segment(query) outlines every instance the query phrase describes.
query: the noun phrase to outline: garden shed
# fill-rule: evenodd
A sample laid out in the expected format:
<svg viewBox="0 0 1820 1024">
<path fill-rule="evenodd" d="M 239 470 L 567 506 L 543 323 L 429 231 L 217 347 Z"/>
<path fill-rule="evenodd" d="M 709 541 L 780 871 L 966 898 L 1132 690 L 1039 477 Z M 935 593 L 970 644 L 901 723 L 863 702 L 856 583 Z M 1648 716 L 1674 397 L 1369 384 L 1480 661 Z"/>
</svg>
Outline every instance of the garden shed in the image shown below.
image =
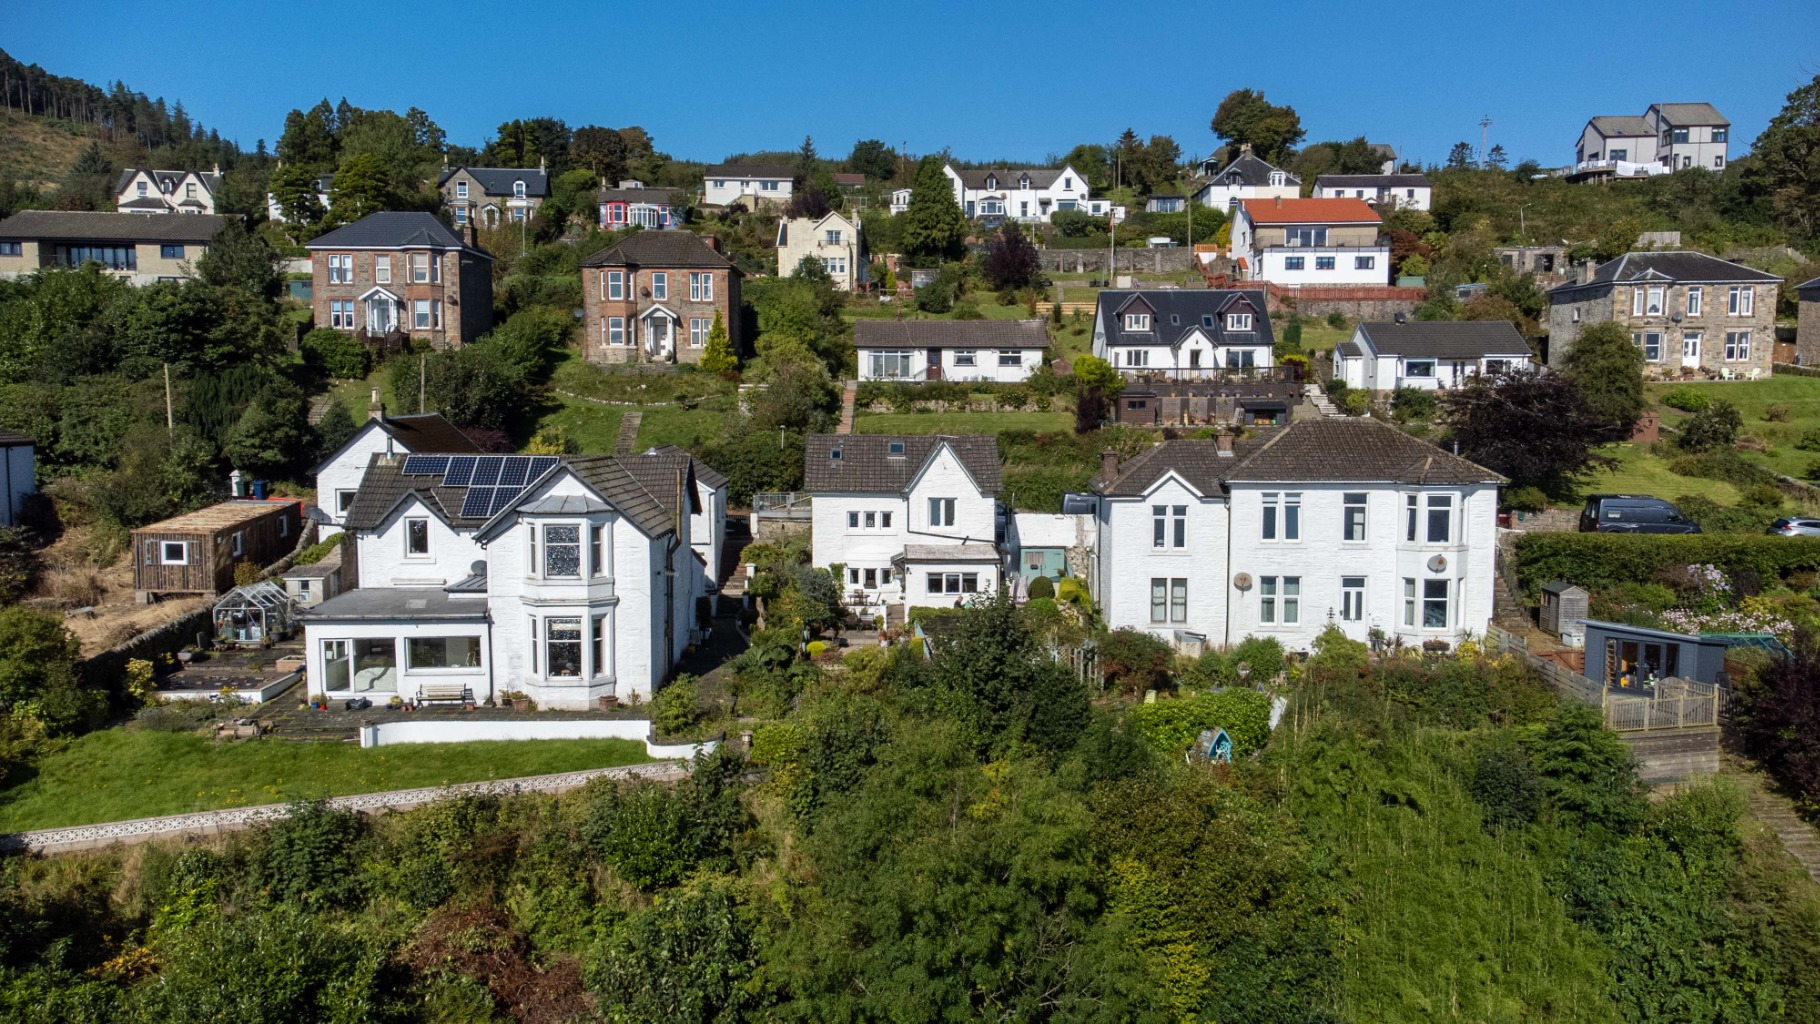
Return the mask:
<svg viewBox="0 0 1820 1024">
<path fill-rule="evenodd" d="M 303 526 L 300 502 L 294 499 L 235 499 L 133 530 L 134 588 L 142 604 L 158 594 L 199 594 L 212 597 L 233 589 L 235 565 L 243 562 L 262 568 L 279 560 L 297 545 Z"/>
<path fill-rule="evenodd" d="M 1589 594 L 1587 590 L 1567 582 L 1556 581 L 1543 585 L 1540 612 L 1540 626 L 1544 631 L 1559 636 L 1564 632 L 1583 633 L 1589 606 Z"/>
<path fill-rule="evenodd" d="M 226 646 L 258 646 L 288 638 L 296 629 L 296 605 L 283 587 L 270 580 L 262 580 L 251 584 L 237 587 L 222 597 L 214 606 L 213 620 L 216 643 Z"/>
</svg>

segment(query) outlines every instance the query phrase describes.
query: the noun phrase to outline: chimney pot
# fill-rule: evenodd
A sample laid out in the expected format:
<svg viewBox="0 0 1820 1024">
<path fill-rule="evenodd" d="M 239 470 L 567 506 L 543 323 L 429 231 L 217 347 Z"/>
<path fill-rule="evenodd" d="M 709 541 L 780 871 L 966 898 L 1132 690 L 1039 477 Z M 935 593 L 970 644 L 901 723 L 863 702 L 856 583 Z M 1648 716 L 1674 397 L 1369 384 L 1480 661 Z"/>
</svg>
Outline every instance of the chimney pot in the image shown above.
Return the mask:
<svg viewBox="0 0 1820 1024">
<path fill-rule="evenodd" d="M 1280 209 L 1283 205 L 1283 197 L 1279 195 L 1275 197 L 1275 206 Z"/>
<path fill-rule="evenodd" d="M 1112 448 L 1106 448 L 1101 452 L 1102 462 L 1101 475 L 1103 480 L 1110 481 L 1117 477 L 1120 461 L 1118 452 Z"/>
</svg>

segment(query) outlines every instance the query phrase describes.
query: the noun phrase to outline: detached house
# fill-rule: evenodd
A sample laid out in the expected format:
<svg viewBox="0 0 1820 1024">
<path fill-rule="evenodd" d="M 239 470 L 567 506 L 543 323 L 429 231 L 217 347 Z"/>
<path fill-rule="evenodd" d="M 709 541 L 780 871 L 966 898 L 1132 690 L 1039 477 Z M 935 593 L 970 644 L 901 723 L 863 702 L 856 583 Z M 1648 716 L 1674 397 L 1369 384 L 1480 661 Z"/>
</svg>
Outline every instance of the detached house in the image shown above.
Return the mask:
<svg viewBox="0 0 1820 1024">
<path fill-rule="evenodd" d="M 500 168 L 466 167 L 444 168 L 436 183 L 444 206 L 449 209 L 454 222 L 458 227 L 470 224 L 491 229 L 502 223 L 529 220 L 549 194 L 549 178 L 546 168 Z"/>
<path fill-rule="evenodd" d="M 188 216 L 148 216 L 123 213 L 27 210 L 0 221 L 0 279 L 29 275 L 48 268 L 76 268 L 93 262 L 106 272 L 136 286 L 192 278 L 195 264 L 227 221 L 224 217 L 207 214 Z"/>
<path fill-rule="evenodd" d="M 685 200 L 681 189 L 648 187 L 639 180 L 621 180 L 616 188 L 603 188 L 598 192 L 599 226 L 604 230 L 617 230 L 634 225 L 648 229 L 669 229 L 678 227 L 684 222 Z"/>
<path fill-rule="evenodd" d="M 1350 339 L 1336 347 L 1334 375 L 1350 387 L 1385 391 L 1408 387 L 1428 389 L 1458 387 L 1474 376 L 1532 363 L 1529 345 L 1508 321 L 1412 321 L 1400 314 L 1393 322 L 1361 322 Z"/>
<path fill-rule="evenodd" d="M 648 699 L 666 679 L 687 646 L 700 637 L 697 605 L 710 579 L 693 535 L 723 528 L 724 507 L 689 456 L 672 448 L 630 456 L 372 455 L 346 522 L 361 585 L 303 612 L 310 692 L 331 698 L 486 700 L 512 690 L 526 692 L 544 708 L 593 708 L 602 697 Z"/>
<path fill-rule="evenodd" d="M 1559 368 L 1586 323 L 1612 321 L 1624 326 L 1645 356 L 1646 372 L 1656 376 L 1702 373 L 1712 376 L 1768 376 L 1771 367 L 1777 295 L 1781 277 L 1692 251 L 1631 252 L 1594 270 L 1583 266 L 1578 279 L 1550 289 L 1548 365 Z"/>
<path fill-rule="evenodd" d="M 1209 290 L 1161 289 L 1153 290 L 1105 290 L 1098 294 L 1091 351 L 1128 376 L 1153 375 L 1184 379 L 1210 378 L 1229 373 L 1250 373 L 1274 366 L 1274 337 L 1264 293 L 1258 290 L 1222 289 Z"/>
<path fill-rule="evenodd" d="M 304 243 L 312 257 L 315 324 L 375 338 L 397 333 L 425 341 L 438 348 L 457 347 L 475 340 L 492 328 L 492 256 L 465 241 L 431 214 L 418 212 L 378 212 Z"/>
<path fill-rule="evenodd" d="M 1204 206 L 1228 211 L 1247 199 L 1296 198 L 1300 196 L 1301 180 L 1297 176 L 1267 163 L 1253 154 L 1249 144 L 1243 144 L 1238 156 L 1223 168 L 1212 172 L 1194 193 L 1193 200 Z"/>
<path fill-rule="evenodd" d="M 780 219 L 776 244 L 779 276 L 794 276 L 804 258 L 816 259 L 840 290 L 851 291 L 864 286 L 868 279 L 868 258 L 858 224 L 837 212 L 831 212 L 820 218 Z"/>
<path fill-rule="evenodd" d="M 743 345 L 739 313 L 742 272 L 719 252 L 717 240 L 684 231 L 639 231 L 622 241 L 585 259 L 582 264 L 586 324 L 585 357 L 596 362 L 699 363 L 717 312 L 721 316 L 736 354 Z"/>
<path fill-rule="evenodd" d="M 779 165 L 745 165 L 723 164 L 709 166 L 704 173 L 703 205 L 722 207 L 740 203 L 754 209 L 758 203 L 786 204 L 793 194 L 795 172 L 791 167 Z"/>
<path fill-rule="evenodd" d="M 1246 278 L 1284 285 L 1386 285 L 1390 276 L 1389 246 L 1380 237 L 1381 216 L 1369 205 L 1359 198 L 1292 199 L 1274 198 L 1243 200 L 1231 226 L 1232 251 Z"/>
<path fill-rule="evenodd" d="M 1660 103 L 1651 105 L 1642 116 L 1604 115 L 1590 118 L 1577 141 L 1573 179 L 1644 177 L 1694 167 L 1722 172 L 1728 159 L 1729 121 L 1709 103 Z"/>
<path fill-rule="evenodd" d="M 841 569 L 847 604 L 899 620 L 908 607 L 950 607 L 996 591 L 1003 577 L 1004 558 L 999 544 L 997 492 L 1003 487 L 995 436 L 810 435 L 805 450 L 805 489 L 813 495 L 813 565 Z"/>
<path fill-rule="evenodd" d="M 1275 637 L 1289 650 L 1305 650 L 1330 623 L 1354 640 L 1395 639 L 1412 644 L 1455 641 L 1485 629 L 1493 610 L 1497 491 L 1502 477 L 1374 419 L 1309 419 L 1247 439 L 1169 440 L 1122 464 L 1111 452 L 1092 486 L 1096 494 L 1093 590 L 1108 627 L 1143 629 L 1186 649 L 1234 644 L 1248 636 Z"/>
<path fill-rule="evenodd" d="M 1427 211 L 1432 207 L 1432 186 L 1424 174 L 1405 174 L 1355 175 L 1322 175 L 1317 178 L 1314 191 L 1315 198 L 1358 198 L 1381 210 L 1408 209 Z"/>
<path fill-rule="evenodd" d="M 216 213 L 216 196 L 223 180 L 218 165 L 209 172 L 126 168 L 120 174 L 115 188 L 117 212 L 135 214 L 201 214 L 212 215 Z"/>
<path fill-rule="evenodd" d="M 1006 219 L 1028 222 L 1048 223 L 1053 212 L 1064 210 L 1095 211 L 1089 208 L 1089 186 L 1086 178 L 1067 165 L 1059 169 L 1033 168 L 991 168 L 959 170 L 949 163 L 943 169 L 954 190 L 955 198 L 967 218 L 991 224 Z"/>
<path fill-rule="evenodd" d="M 854 337 L 860 380 L 942 380 L 1023 382 L 1041 365 L 1049 342 L 1046 326 L 1042 320 L 1000 321 L 954 321 L 938 320 L 894 321 L 863 319 L 854 322 Z"/>
</svg>

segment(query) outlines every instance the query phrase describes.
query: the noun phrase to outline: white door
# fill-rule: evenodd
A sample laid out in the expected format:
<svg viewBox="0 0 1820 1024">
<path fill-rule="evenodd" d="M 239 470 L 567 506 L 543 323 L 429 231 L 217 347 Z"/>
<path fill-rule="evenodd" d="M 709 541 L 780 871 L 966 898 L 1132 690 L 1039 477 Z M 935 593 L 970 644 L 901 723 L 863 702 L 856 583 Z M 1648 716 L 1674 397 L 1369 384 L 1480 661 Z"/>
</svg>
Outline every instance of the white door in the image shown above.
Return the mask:
<svg viewBox="0 0 1820 1024">
<path fill-rule="evenodd" d="M 1698 332 L 1689 332 L 1683 336 L 1683 349 L 1681 363 L 1682 367 L 1699 367 L 1701 363 L 1701 356 L 1702 334 Z"/>
<path fill-rule="evenodd" d="M 375 296 L 367 300 L 367 328 L 369 333 L 374 334 L 389 333 L 393 328 L 393 312 L 391 300 L 380 296 Z"/>
<path fill-rule="evenodd" d="M 670 320 L 662 315 L 653 315 L 647 319 L 646 327 L 647 347 L 649 353 L 653 355 L 666 355 L 670 347 Z"/>
</svg>

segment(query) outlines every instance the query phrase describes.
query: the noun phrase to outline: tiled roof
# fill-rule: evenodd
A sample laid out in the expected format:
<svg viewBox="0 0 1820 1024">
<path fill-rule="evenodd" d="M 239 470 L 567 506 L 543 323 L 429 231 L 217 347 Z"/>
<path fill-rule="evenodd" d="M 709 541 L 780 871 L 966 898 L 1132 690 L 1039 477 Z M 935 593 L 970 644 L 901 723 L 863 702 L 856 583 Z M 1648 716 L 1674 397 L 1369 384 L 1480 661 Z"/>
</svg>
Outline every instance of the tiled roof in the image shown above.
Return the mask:
<svg viewBox="0 0 1820 1024">
<path fill-rule="evenodd" d="M 585 456 L 565 459 L 570 471 L 619 509 L 622 514 L 649 536 L 657 536 L 674 529 L 677 522 L 692 511 L 693 494 L 686 460 L 673 463 L 666 474 L 656 465 L 629 468 L 626 459 L 613 456 Z M 683 471 L 681 494 L 676 485 L 678 469 Z"/>
<path fill-rule="evenodd" d="M 624 202 L 628 203 L 659 205 L 676 205 L 682 193 L 680 189 L 660 187 L 643 187 L 641 188 L 601 188 L 597 194 L 597 202 L 602 203 Z"/>
<path fill-rule="evenodd" d="M 507 168 L 455 167 L 442 170 L 438 180 L 439 188 L 458 172 L 465 171 L 479 183 L 485 195 L 507 197 L 515 196 L 515 183 L 522 180 L 525 184 L 526 197 L 539 198 L 549 195 L 548 171 L 540 168 Z"/>
<path fill-rule="evenodd" d="M 1282 170 L 1246 151 L 1212 176 L 1210 184 L 1260 187 L 1269 185 L 1271 173 Z M 1300 177 L 1289 173 L 1286 180 L 1290 184 L 1300 185 Z"/>
<path fill-rule="evenodd" d="M 1005 189 L 1017 187 L 1021 177 L 1028 176 L 1031 189 L 1050 188 L 1062 174 L 1065 168 L 993 168 L 961 169 L 956 168 L 955 172 L 960 178 L 965 188 L 978 190 L 990 187 Z M 995 177 L 996 185 L 988 186 L 987 177 Z"/>
<path fill-rule="evenodd" d="M 1263 198 L 1242 200 L 1242 205 L 1247 216 L 1256 224 L 1310 224 L 1379 223 L 1381 218 L 1373 208 L 1359 198 Z"/>
<path fill-rule="evenodd" d="M 804 489 L 813 493 L 902 493 L 938 449 L 944 446 L 953 451 L 983 493 L 991 494 L 1003 489 L 996 439 L 990 435 L 862 435 L 810 435 L 806 440 Z M 902 455 L 891 454 L 894 444 L 902 446 Z"/>
<path fill-rule="evenodd" d="M 694 472 L 697 479 L 716 489 L 726 486 L 729 481 L 725 475 L 701 460 L 693 460 Z M 667 444 L 648 449 L 640 454 L 647 455 L 653 454 L 690 457 L 684 449 L 672 444 Z"/>
<path fill-rule="evenodd" d="M 1669 125 L 1688 126 L 1727 126 L 1731 123 L 1710 103 L 1699 102 L 1697 103 L 1669 103 L 1653 105 L 1660 119 Z"/>
<path fill-rule="evenodd" d="M 400 416 L 387 415 L 382 419 L 369 419 L 361 423 L 356 431 L 341 448 L 325 457 L 319 464 L 310 470 L 311 476 L 318 473 L 357 440 L 360 434 L 370 425 L 383 430 L 403 447 L 406 453 L 479 453 L 482 449 L 438 412 Z"/>
<path fill-rule="evenodd" d="M 1380 188 L 1430 188 L 1431 184 L 1424 174 L 1339 175 L 1318 175 L 1316 182 L 1316 189 L 1333 188 L 1375 189 Z"/>
<path fill-rule="evenodd" d="M 1249 454 L 1240 456 L 1238 467 L 1224 476 L 1227 482 L 1335 482 L 1433 484 L 1503 483 L 1504 477 L 1378 420 L 1363 417 L 1311 419 L 1293 423 L 1276 432 Z"/>
<path fill-rule="evenodd" d="M 1098 492 L 1109 497 L 1140 497 L 1166 475 L 1173 472 L 1202 494 L 1209 495 L 1220 493 L 1225 478 L 1239 465 L 1243 456 L 1256 450 L 1263 442 L 1261 436 L 1236 441 L 1234 456 L 1220 456 L 1217 442 L 1209 439 L 1188 439 L 1163 441 L 1119 466 L 1117 476 L 1110 481 L 1097 475 L 1090 485 Z"/>
<path fill-rule="evenodd" d="M 1780 283 L 1782 279 L 1774 275 L 1702 253 L 1687 251 L 1652 251 L 1628 253 L 1597 268 L 1588 283 L 1569 282 L 1549 290 L 1551 298 L 1570 298 L 1606 289 L 1615 284 L 1625 284 L 1652 280 L 1685 283 Z"/>
<path fill-rule="evenodd" d="M 1590 124 L 1602 137 L 1653 137 L 1655 133 L 1646 120 L 1640 116 L 1624 115 L 1603 115 L 1590 118 Z"/>
<path fill-rule="evenodd" d="M 227 222 L 224 216 L 206 214 L 155 216 L 116 212 L 48 211 L 31 210 L 18 212 L 0 222 L 0 238 L 22 240 L 142 242 L 209 242 Z"/>
<path fill-rule="evenodd" d="M 792 167 L 781 165 L 754 165 L 721 164 L 708 166 L 704 172 L 704 178 L 725 179 L 773 179 L 794 180 L 795 171 Z"/>
<path fill-rule="evenodd" d="M 728 260 L 696 235 L 687 231 L 657 231 L 641 230 L 621 241 L 588 257 L 582 262 L 582 266 L 636 266 L 656 268 L 731 268 L 735 274 L 739 272 Z"/>
<path fill-rule="evenodd" d="M 1043 320 L 996 321 L 916 320 L 899 321 L 860 319 L 854 324 L 854 346 L 859 349 L 907 347 L 916 348 L 1047 348 L 1048 336 Z"/>
<path fill-rule="evenodd" d="M 426 247 L 452 249 L 462 249 L 464 244 L 451 228 L 429 213 L 385 211 L 370 214 L 358 221 L 317 237 L 304 244 L 310 250 Z"/>
<path fill-rule="evenodd" d="M 212 172 L 150 169 L 142 171 L 151 176 L 161 189 L 169 189 L 163 193 L 174 198 L 176 189 L 190 173 L 194 173 L 199 182 L 212 194 L 220 190 L 221 176 Z M 119 176 L 114 190 L 116 194 L 123 190 L 142 172 L 141 168 L 123 168 Z"/>
<path fill-rule="evenodd" d="M 1496 356 L 1530 355 L 1530 348 L 1509 321 L 1406 321 L 1402 323 L 1390 322 L 1362 322 L 1359 327 L 1377 353 L 1413 358 L 1462 359 Z"/>
<path fill-rule="evenodd" d="M 1099 292 L 1095 316 L 1109 346 L 1132 345 L 1176 345 L 1197 329 L 1217 346 L 1239 346 L 1274 345 L 1274 335 L 1263 291 L 1240 289 L 1154 289 L 1150 290 L 1108 290 Z M 1122 313 L 1137 300 L 1153 310 L 1151 332 L 1126 332 Z M 1253 314 L 1253 328 L 1248 331 L 1227 331 L 1225 314 L 1235 308 Z"/>
<path fill-rule="evenodd" d="M 842 172 L 833 174 L 835 182 L 839 185 L 845 187 L 863 187 L 867 180 L 863 173 Z"/>
</svg>

